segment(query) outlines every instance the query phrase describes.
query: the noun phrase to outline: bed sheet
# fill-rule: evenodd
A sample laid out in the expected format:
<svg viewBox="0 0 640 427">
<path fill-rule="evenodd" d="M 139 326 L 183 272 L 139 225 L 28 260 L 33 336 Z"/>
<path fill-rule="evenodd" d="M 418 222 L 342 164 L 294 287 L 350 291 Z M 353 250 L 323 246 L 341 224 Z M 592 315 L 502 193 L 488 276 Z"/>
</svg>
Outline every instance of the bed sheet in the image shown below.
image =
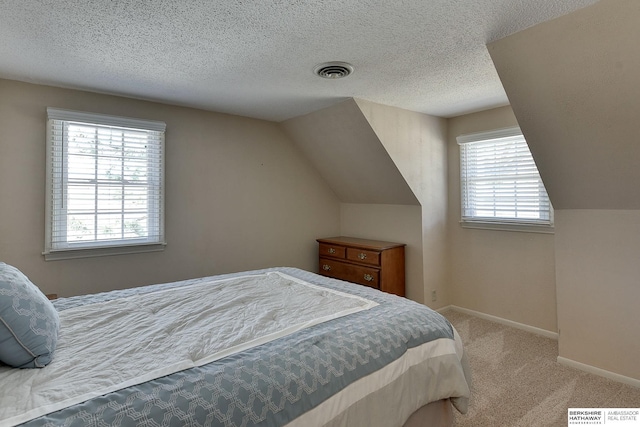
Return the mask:
<svg viewBox="0 0 640 427">
<path fill-rule="evenodd" d="M 323 323 L 199 367 L 191 368 L 121 390 L 113 392 L 27 422 L 25 426 L 81 426 L 178 425 L 251 426 L 342 425 L 401 426 L 411 413 L 427 402 L 450 397 L 459 410 L 465 411 L 469 393 L 469 385 L 462 362 L 463 351 L 454 329 L 442 316 L 422 305 L 397 296 L 292 268 L 276 268 L 216 276 L 221 279 L 251 273 L 279 271 L 314 284 L 367 298 L 380 304 L 374 308 Z M 59 311 L 78 306 L 197 283 L 207 278 L 57 300 L 54 304 Z M 385 391 L 400 392 L 401 415 L 389 425 L 386 418 L 364 420 L 362 413 L 376 413 L 373 402 L 386 396 Z"/>
</svg>

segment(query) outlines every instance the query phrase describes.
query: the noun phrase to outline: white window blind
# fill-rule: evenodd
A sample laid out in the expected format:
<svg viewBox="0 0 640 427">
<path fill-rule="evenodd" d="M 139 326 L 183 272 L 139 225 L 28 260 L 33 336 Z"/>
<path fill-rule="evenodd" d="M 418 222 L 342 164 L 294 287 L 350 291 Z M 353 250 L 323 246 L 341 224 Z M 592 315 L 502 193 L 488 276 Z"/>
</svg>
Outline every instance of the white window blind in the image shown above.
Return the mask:
<svg viewBox="0 0 640 427">
<path fill-rule="evenodd" d="M 495 225 L 525 225 L 550 228 L 553 223 L 553 210 L 545 188 L 525 139 L 518 127 L 485 133 L 461 136 L 457 138 L 460 148 L 461 184 L 461 202 L 462 223 L 482 223 L 494 225 L 490 228 L 500 228 Z"/>
<path fill-rule="evenodd" d="M 48 108 L 47 145 L 47 183 L 45 255 L 50 259 L 157 250 L 164 244 L 164 140 L 165 124 L 160 122 L 132 119 Z"/>
</svg>

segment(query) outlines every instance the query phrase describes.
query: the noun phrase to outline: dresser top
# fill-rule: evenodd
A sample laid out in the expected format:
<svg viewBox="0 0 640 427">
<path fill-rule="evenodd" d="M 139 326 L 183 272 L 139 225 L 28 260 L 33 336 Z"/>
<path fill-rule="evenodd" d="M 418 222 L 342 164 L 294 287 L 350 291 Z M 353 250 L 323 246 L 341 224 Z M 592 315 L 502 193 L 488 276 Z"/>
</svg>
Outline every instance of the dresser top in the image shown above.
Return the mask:
<svg viewBox="0 0 640 427">
<path fill-rule="evenodd" d="M 357 238 L 344 236 L 336 236 L 338 237 L 322 238 L 317 239 L 317 242 L 328 244 L 343 245 L 365 249 L 382 250 L 405 246 L 405 244 L 374 240 Z"/>
</svg>

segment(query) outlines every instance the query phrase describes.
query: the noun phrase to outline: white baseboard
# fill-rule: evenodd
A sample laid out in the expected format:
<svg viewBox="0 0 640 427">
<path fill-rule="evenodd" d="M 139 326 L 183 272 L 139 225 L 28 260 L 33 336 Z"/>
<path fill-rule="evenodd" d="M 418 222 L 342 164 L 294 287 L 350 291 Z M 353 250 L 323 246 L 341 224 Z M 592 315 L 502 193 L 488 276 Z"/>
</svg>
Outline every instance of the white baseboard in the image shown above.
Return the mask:
<svg viewBox="0 0 640 427">
<path fill-rule="evenodd" d="M 557 333 L 520 323 L 468 309 L 453 305 L 449 305 L 435 310 L 441 313 L 448 310 L 456 311 L 505 325 L 557 340 L 559 337 Z M 574 368 L 579 370 L 638 388 L 640 388 L 640 379 L 629 377 L 579 362 L 559 356 L 557 356 L 557 363 Z"/>
<path fill-rule="evenodd" d="M 454 306 L 450 305 L 448 305 L 434 310 L 442 314 L 442 312 L 446 311 L 450 309 L 454 309 Z"/>
<path fill-rule="evenodd" d="M 452 305 L 450 305 L 437 310 L 439 312 L 449 309 L 470 315 L 498 323 L 542 336 L 556 340 L 558 340 L 558 333 L 520 323 L 488 314 Z"/>
<path fill-rule="evenodd" d="M 626 384 L 635 387 L 640 388 L 640 380 L 622 375 L 586 364 L 581 363 L 573 360 L 558 356 L 556 361 L 560 364 L 567 366 L 592 374 L 610 379 L 614 381 Z"/>
</svg>

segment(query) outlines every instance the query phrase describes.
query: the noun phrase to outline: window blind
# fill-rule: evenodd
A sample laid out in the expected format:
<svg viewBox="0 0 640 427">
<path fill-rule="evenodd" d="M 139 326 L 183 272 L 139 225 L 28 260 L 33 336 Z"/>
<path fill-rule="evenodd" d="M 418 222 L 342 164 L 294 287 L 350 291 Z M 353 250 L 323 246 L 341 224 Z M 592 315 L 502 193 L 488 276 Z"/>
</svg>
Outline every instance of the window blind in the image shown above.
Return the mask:
<svg viewBox="0 0 640 427">
<path fill-rule="evenodd" d="M 52 252 L 96 248 L 158 244 L 164 244 L 164 123 L 48 108 L 47 148 L 47 231 L 45 247 L 45 254 Z"/>
<path fill-rule="evenodd" d="M 460 147 L 462 214 L 462 221 L 474 221 L 544 225 L 552 225 L 552 208 L 545 188 L 525 139 L 518 127 L 493 132 L 457 137 Z"/>
</svg>

